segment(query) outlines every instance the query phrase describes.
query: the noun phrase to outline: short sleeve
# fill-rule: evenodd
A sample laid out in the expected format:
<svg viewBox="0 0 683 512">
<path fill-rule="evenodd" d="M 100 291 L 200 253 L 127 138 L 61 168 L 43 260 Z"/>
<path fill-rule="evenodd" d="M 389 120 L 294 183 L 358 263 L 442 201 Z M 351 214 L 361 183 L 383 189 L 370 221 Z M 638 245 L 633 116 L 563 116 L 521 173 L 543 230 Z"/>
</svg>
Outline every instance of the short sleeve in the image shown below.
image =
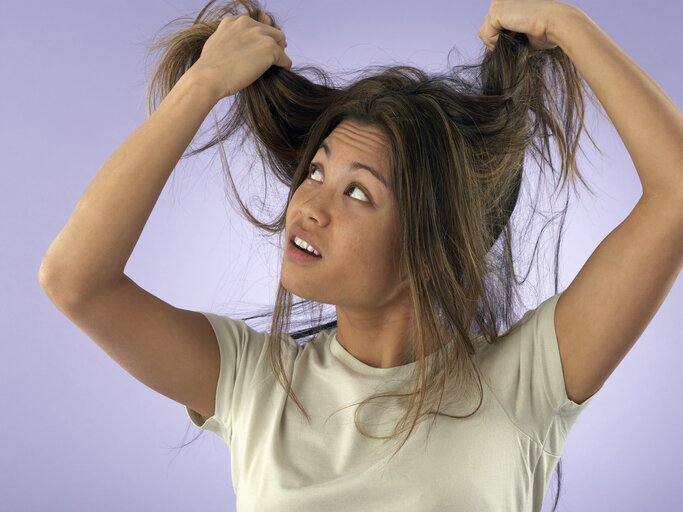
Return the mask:
<svg viewBox="0 0 683 512">
<path fill-rule="evenodd" d="M 535 378 L 546 392 L 547 399 L 553 411 L 564 411 L 569 412 L 582 410 L 590 403 L 595 395 L 590 397 L 580 404 L 573 402 L 567 395 L 563 370 L 556 333 L 554 317 L 557 302 L 563 291 L 544 301 L 533 313 L 531 321 L 528 326 L 532 333 L 532 337 L 536 340 L 535 344 L 536 362 L 534 368 L 538 374 Z"/>
<path fill-rule="evenodd" d="M 571 428 L 582 411 L 586 409 L 595 397 L 595 393 L 580 404 L 575 403 L 567 396 L 564 375 L 556 332 L 554 317 L 557 302 L 563 291 L 542 302 L 531 314 L 530 320 L 527 326 L 529 335 L 528 340 L 534 340 L 533 347 L 529 349 L 534 355 L 534 375 L 532 380 L 545 391 L 546 398 L 549 408 L 550 420 L 543 443 L 546 451 L 559 456 Z"/>
<path fill-rule="evenodd" d="M 514 423 L 525 433 L 544 446 L 545 451 L 554 454 L 560 454 L 565 440 L 572 426 L 580 414 L 592 401 L 595 394 L 580 404 L 573 402 L 567 395 L 554 322 L 554 314 L 557 301 L 563 292 L 559 292 L 542 302 L 534 309 L 527 311 L 516 325 L 497 343 L 487 349 L 489 354 L 483 365 L 487 378 L 491 380 L 491 389 Z"/>
<path fill-rule="evenodd" d="M 535 415 L 540 437 L 545 450 L 551 454 L 560 455 L 569 432 L 581 412 L 592 402 L 595 394 L 579 404 L 572 401 L 567 395 L 563 370 L 556 333 L 554 315 L 557 302 L 563 292 L 559 292 L 541 303 L 536 309 L 526 312 L 527 320 L 523 322 L 521 333 L 522 360 L 524 367 L 524 371 L 529 374 L 529 390 L 533 395 L 532 402 L 537 408 L 528 412 Z"/>
<path fill-rule="evenodd" d="M 265 334 L 258 332 L 241 320 L 208 312 L 201 312 L 209 321 L 215 333 L 219 348 L 220 356 L 220 369 L 216 392 L 214 416 L 206 418 L 197 412 L 186 406 L 186 411 L 190 419 L 195 426 L 213 432 L 229 444 L 232 433 L 232 416 L 235 402 L 234 397 L 235 393 L 244 388 L 243 382 L 251 377 L 265 343 Z"/>
</svg>

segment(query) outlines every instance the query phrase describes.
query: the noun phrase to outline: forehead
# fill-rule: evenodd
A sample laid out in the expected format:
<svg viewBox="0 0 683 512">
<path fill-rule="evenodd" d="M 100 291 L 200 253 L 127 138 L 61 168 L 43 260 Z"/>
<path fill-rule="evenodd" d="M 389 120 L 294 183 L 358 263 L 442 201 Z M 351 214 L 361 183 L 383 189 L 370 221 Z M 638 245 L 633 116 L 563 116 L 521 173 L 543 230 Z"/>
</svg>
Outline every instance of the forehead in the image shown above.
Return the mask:
<svg viewBox="0 0 683 512">
<path fill-rule="evenodd" d="M 384 172 L 388 171 L 387 167 L 389 151 L 389 141 L 380 129 L 376 127 L 365 125 L 349 120 L 344 120 L 335 127 L 334 129 L 324 140 L 333 150 L 333 154 L 342 153 L 352 153 L 357 158 L 363 157 L 367 163 L 374 165 Z"/>
</svg>

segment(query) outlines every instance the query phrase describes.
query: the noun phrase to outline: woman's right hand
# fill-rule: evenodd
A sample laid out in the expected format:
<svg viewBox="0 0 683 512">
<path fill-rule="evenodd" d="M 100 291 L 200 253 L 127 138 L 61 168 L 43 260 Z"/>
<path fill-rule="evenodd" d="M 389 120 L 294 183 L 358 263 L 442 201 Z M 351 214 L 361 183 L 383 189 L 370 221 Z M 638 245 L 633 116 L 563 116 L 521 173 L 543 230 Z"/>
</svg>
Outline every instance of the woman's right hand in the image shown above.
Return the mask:
<svg viewBox="0 0 683 512">
<path fill-rule="evenodd" d="M 201 80 L 213 82 L 219 98 L 233 95 L 252 83 L 274 64 L 290 69 L 293 61 L 283 52 L 287 45 L 284 33 L 271 25 L 273 20 L 266 14 L 262 12 L 261 17 L 264 23 L 256 21 L 247 14 L 223 17 L 216 30 L 204 43 L 200 57 L 191 68 L 192 72 L 201 76 Z"/>
</svg>

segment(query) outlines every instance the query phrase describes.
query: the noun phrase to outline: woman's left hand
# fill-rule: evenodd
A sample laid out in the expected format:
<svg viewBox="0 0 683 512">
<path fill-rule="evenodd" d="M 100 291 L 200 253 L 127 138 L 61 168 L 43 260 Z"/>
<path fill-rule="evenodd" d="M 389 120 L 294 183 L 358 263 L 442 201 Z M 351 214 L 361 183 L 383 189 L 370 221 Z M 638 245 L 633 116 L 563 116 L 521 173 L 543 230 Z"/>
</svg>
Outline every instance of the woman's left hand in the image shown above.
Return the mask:
<svg viewBox="0 0 683 512">
<path fill-rule="evenodd" d="M 505 29 L 515 32 L 527 34 L 532 50 L 542 50 L 556 48 L 559 44 L 549 38 L 549 27 L 558 6 L 563 4 L 556 0 L 492 0 L 479 31 L 479 36 L 487 47 L 493 50 L 497 42 L 500 30 Z"/>
</svg>

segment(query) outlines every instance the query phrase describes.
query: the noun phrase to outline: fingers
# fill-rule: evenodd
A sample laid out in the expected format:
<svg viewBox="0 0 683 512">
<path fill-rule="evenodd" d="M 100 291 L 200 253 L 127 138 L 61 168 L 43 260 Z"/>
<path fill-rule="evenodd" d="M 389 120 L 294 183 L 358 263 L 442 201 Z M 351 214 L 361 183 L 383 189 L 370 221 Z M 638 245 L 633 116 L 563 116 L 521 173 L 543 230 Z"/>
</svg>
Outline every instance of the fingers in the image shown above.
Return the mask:
<svg viewBox="0 0 683 512">
<path fill-rule="evenodd" d="M 489 17 L 488 13 L 487 13 L 480 27 L 478 35 L 483 42 L 489 49 L 493 50 L 497 42 L 498 38 L 498 31 L 493 27 L 489 21 Z"/>
<path fill-rule="evenodd" d="M 287 47 L 287 43 L 285 35 L 282 31 L 273 27 L 265 27 L 264 29 L 269 36 L 273 37 L 278 44 L 278 45 L 282 47 L 283 49 Z"/>
<path fill-rule="evenodd" d="M 271 17 L 264 11 L 261 11 L 259 14 L 258 21 L 265 24 L 272 26 L 273 25 L 273 21 Z"/>
<path fill-rule="evenodd" d="M 284 50 L 287 46 L 286 38 L 284 32 L 274 27 L 272 19 L 269 15 L 262 11 L 259 16 L 260 22 L 267 26 L 263 27 L 267 34 L 274 38 L 280 48 L 275 65 L 289 69 L 291 68 L 292 64 L 291 60 Z"/>
<path fill-rule="evenodd" d="M 267 26 L 263 27 L 267 33 L 276 40 L 276 41 L 282 48 L 286 48 L 287 44 L 285 35 L 283 31 L 274 27 L 274 23 L 272 19 L 264 10 L 259 13 L 259 22 Z"/>
<path fill-rule="evenodd" d="M 276 65 L 289 69 L 292 67 L 292 62 L 288 55 L 283 50 L 287 47 L 287 43 L 285 35 L 283 31 L 274 27 L 274 23 L 272 19 L 265 11 L 261 11 L 258 17 L 258 21 L 264 25 L 263 30 L 274 39 L 282 50 L 278 53 Z"/>
</svg>

